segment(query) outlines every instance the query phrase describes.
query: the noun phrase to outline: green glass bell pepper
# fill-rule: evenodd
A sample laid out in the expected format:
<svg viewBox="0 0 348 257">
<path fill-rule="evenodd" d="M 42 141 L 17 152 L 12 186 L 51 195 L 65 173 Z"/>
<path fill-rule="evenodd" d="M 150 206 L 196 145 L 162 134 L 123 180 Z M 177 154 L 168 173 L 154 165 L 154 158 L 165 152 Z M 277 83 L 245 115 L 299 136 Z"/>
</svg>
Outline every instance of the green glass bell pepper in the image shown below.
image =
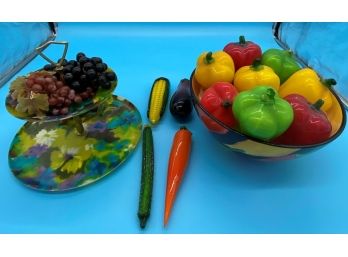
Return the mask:
<svg viewBox="0 0 348 257">
<path fill-rule="evenodd" d="M 277 49 L 270 49 L 263 53 L 261 60 L 261 64 L 271 67 L 278 76 L 279 76 L 280 80 L 280 84 L 281 84 L 287 80 L 292 74 L 301 69 L 300 65 L 297 63 L 292 54 L 290 51 L 283 50 Z"/>
<path fill-rule="evenodd" d="M 242 133 L 263 140 L 268 141 L 280 135 L 288 129 L 294 118 L 292 106 L 285 100 L 279 97 L 277 92 L 271 86 L 259 86 L 250 90 L 239 93 L 235 98 L 233 104 L 232 109 L 234 116 L 238 121 Z"/>
</svg>

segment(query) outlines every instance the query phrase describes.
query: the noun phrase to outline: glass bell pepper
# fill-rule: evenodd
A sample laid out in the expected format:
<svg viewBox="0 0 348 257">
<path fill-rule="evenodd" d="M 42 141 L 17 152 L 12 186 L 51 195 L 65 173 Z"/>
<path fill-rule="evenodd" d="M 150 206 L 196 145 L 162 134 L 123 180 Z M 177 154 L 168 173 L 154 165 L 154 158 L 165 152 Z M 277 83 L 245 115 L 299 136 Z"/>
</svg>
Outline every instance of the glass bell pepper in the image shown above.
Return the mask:
<svg viewBox="0 0 348 257">
<path fill-rule="evenodd" d="M 329 110 L 332 104 L 332 100 L 333 96 L 329 89 L 331 86 L 336 84 L 336 81 L 333 79 L 321 80 L 315 71 L 309 68 L 305 68 L 300 70 L 295 73 L 280 87 L 279 91 L 279 95 L 283 98 L 290 94 L 299 94 L 303 96 L 313 105 L 318 99 L 321 99 L 325 102 L 321 109 L 325 112 Z"/>
<path fill-rule="evenodd" d="M 204 89 L 206 89 L 216 82 L 232 82 L 234 77 L 235 72 L 234 63 L 231 57 L 226 53 L 222 51 L 218 51 L 213 53 L 211 52 L 205 52 L 200 55 L 197 62 L 195 73 L 195 77 L 198 82 L 202 87 Z"/>
<path fill-rule="evenodd" d="M 235 73 L 234 80 L 234 84 L 237 89 L 240 92 L 251 89 L 259 85 L 265 85 L 272 86 L 276 90 L 278 90 L 280 85 L 280 81 L 278 76 L 269 66 L 262 65 L 260 59 L 256 59 L 251 66 L 245 66 L 241 68 Z"/>
<path fill-rule="evenodd" d="M 232 109 L 235 117 L 239 123 L 242 134 L 243 133 L 262 140 L 268 141 L 278 136 L 288 129 L 293 120 L 293 111 L 291 105 L 286 101 L 279 97 L 276 91 L 271 86 L 259 86 L 250 90 L 239 93 L 234 99 L 233 105 Z"/>
<path fill-rule="evenodd" d="M 317 100 L 312 106 L 303 96 L 296 94 L 292 94 L 285 97 L 284 99 L 288 101 L 291 105 L 294 111 L 294 119 L 289 129 L 274 141 L 276 143 L 291 145 L 308 145 L 320 143 L 325 141 L 330 138 L 332 127 L 330 122 L 324 112 L 323 113 L 320 109 L 324 102 L 322 99 Z"/>
<path fill-rule="evenodd" d="M 244 36 L 240 36 L 239 38 L 239 42 L 235 42 L 229 43 L 225 46 L 223 50 L 231 56 L 234 62 L 235 67 L 235 71 L 244 66 L 246 66 L 251 65 L 255 59 L 260 58 L 261 58 L 262 54 L 262 51 L 259 45 L 254 43 L 250 41 L 246 41 Z"/>
<path fill-rule="evenodd" d="M 200 104 L 204 107 L 204 109 L 217 119 L 226 125 L 232 128 L 236 126 L 236 121 L 233 115 L 231 106 L 233 101 L 235 97 L 238 93 L 237 89 L 230 83 L 226 82 L 219 82 L 215 83 L 209 88 L 205 90 L 200 100 Z M 223 130 L 219 124 L 212 119 L 207 116 L 202 116 L 203 120 L 205 124 L 210 130 L 215 131 Z"/>
<path fill-rule="evenodd" d="M 263 53 L 261 61 L 263 65 L 270 66 L 279 77 L 280 79 L 280 84 L 283 84 L 292 74 L 301 69 L 300 65 L 299 65 L 293 57 L 292 53 L 290 51 L 277 49 L 270 49 Z"/>
</svg>

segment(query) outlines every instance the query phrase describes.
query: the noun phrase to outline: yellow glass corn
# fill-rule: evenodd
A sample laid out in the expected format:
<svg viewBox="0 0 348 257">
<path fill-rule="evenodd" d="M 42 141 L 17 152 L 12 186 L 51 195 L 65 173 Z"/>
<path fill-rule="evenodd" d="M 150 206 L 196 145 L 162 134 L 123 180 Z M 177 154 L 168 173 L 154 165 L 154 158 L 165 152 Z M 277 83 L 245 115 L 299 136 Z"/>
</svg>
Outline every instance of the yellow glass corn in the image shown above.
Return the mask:
<svg viewBox="0 0 348 257">
<path fill-rule="evenodd" d="M 165 110 L 167 104 L 170 84 L 168 79 L 162 77 L 155 80 L 151 90 L 150 97 L 148 105 L 148 110 L 147 115 L 149 120 L 152 124 L 156 124 L 161 118 Z"/>
</svg>

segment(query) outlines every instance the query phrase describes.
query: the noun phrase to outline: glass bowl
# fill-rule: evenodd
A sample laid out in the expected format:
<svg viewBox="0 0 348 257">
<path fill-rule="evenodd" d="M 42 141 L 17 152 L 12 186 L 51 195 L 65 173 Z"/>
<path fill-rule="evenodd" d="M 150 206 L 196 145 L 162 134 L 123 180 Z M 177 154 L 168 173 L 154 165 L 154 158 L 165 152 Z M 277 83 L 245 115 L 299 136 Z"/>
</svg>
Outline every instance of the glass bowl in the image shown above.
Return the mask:
<svg viewBox="0 0 348 257">
<path fill-rule="evenodd" d="M 333 105 L 326 114 L 332 125 L 332 132 L 329 139 L 321 143 L 309 145 L 284 145 L 267 142 L 246 135 L 220 121 L 209 113 L 205 109 L 200 103 L 200 98 L 203 92 L 199 84 L 194 76 L 195 71 L 193 71 L 190 80 L 190 92 L 194 107 L 199 117 L 204 125 L 213 136 L 222 144 L 234 152 L 249 156 L 256 159 L 269 160 L 275 160 L 292 159 L 320 149 L 334 140 L 343 132 L 346 124 L 346 113 L 343 105 L 336 93 L 332 89 L 331 91 L 334 96 Z"/>
</svg>

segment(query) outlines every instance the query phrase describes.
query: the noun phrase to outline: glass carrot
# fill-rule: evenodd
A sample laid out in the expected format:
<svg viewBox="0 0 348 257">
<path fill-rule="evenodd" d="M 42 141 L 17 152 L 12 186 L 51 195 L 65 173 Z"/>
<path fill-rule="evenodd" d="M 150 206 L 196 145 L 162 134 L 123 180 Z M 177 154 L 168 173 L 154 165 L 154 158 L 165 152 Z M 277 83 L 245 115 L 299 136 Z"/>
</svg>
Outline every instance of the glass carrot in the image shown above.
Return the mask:
<svg viewBox="0 0 348 257">
<path fill-rule="evenodd" d="M 168 166 L 167 182 L 166 191 L 165 203 L 164 220 L 165 227 L 168 222 L 172 207 L 186 168 L 189 160 L 191 148 L 191 141 L 192 133 L 185 127 L 181 127 L 176 133 L 174 137 L 169 159 Z"/>
</svg>

